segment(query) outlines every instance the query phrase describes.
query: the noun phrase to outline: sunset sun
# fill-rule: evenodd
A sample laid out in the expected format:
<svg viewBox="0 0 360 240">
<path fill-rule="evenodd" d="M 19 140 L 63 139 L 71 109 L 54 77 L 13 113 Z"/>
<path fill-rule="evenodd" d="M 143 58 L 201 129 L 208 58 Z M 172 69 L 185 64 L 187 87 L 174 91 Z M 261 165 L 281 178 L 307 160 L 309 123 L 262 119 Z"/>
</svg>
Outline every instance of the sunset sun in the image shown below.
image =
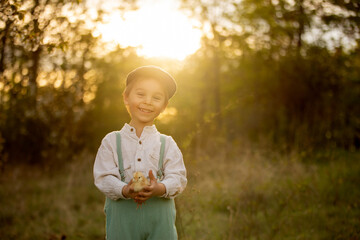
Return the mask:
<svg viewBox="0 0 360 240">
<path fill-rule="evenodd" d="M 146 1 L 140 1 L 138 4 L 139 8 L 134 11 L 128 11 L 122 16 L 117 12 L 111 13 L 106 23 L 102 24 L 98 30 L 102 37 L 103 41 L 116 43 L 123 47 L 137 47 L 137 52 L 140 56 L 151 57 L 162 57 L 182 60 L 187 56 L 195 52 L 200 47 L 201 31 L 195 28 L 199 23 L 190 19 L 178 9 L 178 1 L 171 1 L 150 0 Z"/>
</svg>

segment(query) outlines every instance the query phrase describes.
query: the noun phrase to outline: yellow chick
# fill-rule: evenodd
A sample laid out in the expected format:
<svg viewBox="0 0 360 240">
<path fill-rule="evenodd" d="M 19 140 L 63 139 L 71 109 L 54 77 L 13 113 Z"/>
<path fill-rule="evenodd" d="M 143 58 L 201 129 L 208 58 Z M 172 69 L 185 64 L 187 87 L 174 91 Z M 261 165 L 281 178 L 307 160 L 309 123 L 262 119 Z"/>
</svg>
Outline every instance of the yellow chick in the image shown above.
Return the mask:
<svg viewBox="0 0 360 240">
<path fill-rule="evenodd" d="M 140 192 L 145 186 L 149 186 L 150 184 L 149 180 L 146 178 L 145 177 L 142 172 L 134 172 L 131 186 L 133 187 L 135 192 Z"/>
</svg>

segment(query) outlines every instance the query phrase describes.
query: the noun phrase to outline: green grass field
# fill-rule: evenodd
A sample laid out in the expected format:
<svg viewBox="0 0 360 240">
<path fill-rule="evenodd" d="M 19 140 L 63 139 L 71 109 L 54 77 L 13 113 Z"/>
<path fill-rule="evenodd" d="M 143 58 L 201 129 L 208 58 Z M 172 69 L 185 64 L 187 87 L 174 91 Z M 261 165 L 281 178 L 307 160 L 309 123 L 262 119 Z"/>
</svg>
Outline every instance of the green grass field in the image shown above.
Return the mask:
<svg viewBox="0 0 360 240">
<path fill-rule="evenodd" d="M 178 219 L 177 223 L 180 239 L 330 239 L 360 239 L 360 153 L 337 152 L 313 154 L 301 161 L 299 153 L 286 156 L 256 151 L 246 151 L 224 155 L 193 158 L 185 157 L 188 171 L 188 186 L 184 193 L 176 199 L 178 211 Z M 0 239 L 104 239 L 105 229 L 105 219 L 103 211 L 104 197 L 93 185 L 92 173 L 93 155 L 84 154 L 70 164 L 66 164 L 56 172 L 43 170 L 30 166 L 7 167 L 0 177 Z"/>
</svg>

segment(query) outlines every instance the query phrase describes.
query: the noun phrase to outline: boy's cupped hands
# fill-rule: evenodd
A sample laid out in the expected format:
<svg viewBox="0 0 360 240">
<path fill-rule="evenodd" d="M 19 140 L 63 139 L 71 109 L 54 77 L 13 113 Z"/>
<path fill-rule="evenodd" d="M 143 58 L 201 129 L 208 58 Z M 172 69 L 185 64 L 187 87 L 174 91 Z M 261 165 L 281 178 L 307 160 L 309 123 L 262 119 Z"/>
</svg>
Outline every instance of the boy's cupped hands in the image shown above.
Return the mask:
<svg viewBox="0 0 360 240">
<path fill-rule="evenodd" d="M 150 185 L 146 186 L 144 186 L 142 190 L 138 192 L 135 192 L 134 188 L 132 185 L 133 180 L 132 180 L 122 189 L 124 197 L 133 199 L 136 203 L 140 206 L 148 200 L 149 198 L 157 196 L 161 196 L 165 194 L 166 190 L 165 185 L 161 183 L 157 182 L 157 180 L 153 174 L 151 170 L 149 171 Z"/>
</svg>

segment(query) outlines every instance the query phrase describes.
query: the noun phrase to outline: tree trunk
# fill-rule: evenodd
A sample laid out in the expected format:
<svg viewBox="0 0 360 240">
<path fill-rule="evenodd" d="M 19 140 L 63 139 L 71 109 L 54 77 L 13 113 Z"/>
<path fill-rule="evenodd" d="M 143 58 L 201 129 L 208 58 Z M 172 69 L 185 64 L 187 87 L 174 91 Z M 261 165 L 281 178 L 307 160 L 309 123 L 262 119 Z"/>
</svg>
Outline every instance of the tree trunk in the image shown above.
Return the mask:
<svg viewBox="0 0 360 240">
<path fill-rule="evenodd" d="M 41 51 L 41 47 L 39 45 L 39 47 L 34 53 L 33 51 L 31 59 L 32 61 L 32 65 L 31 69 L 29 73 L 29 91 L 30 103 L 29 101 L 30 106 L 30 110 L 36 112 L 36 105 L 37 91 L 38 87 L 37 84 L 37 80 L 39 65 Z"/>
<path fill-rule="evenodd" d="M 299 26 L 297 34 L 298 36 L 297 43 L 297 47 L 298 53 L 300 53 L 302 46 L 302 36 L 304 32 L 304 22 L 305 18 L 304 13 L 303 0 L 298 0 L 298 10 L 299 14 L 298 19 Z"/>
<path fill-rule="evenodd" d="M 220 68 L 220 64 L 219 49 L 221 44 L 219 35 L 215 28 L 215 24 L 212 25 L 212 30 L 214 34 L 214 39 L 217 46 L 213 46 L 213 55 L 214 53 L 213 62 L 213 88 L 215 107 L 216 124 L 217 130 L 221 130 L 222 126 L 222 122 L 221 101 L 221 91 Z"/>
<path fill-rule="evenodd" d="M 36 107 L 37 103 L 36 102 L 38 85 L 37 87 L 37 80 L 39 65 L 41 52 L 42 50 L 40 43 L 41 42 L 37 42 L 37 38 L 34 44 L 38 46 L 35 51 L 32 52 L 31 57 L 32 65 L 30 69 L 29 76 L 29 105 L 30 103 L 29 109 L 31 113 L 35 115 L 36 113 Z M 36 0 L 35 1 L 34 8 L 33 6 L 31 13 L 34 18 L 33 20 L 34 28 L 33 30 L 36 36 L 40 35 L 40 32 L 38 18 L 34 16 L 35 10 L 38 5 L 39 7 L 39 2 L 40 1 Z"/>
<path fill-rule="evenodd" d="M 207 135 L 207 127 L 205 119 L 205 117 L 207 106 L 207 88 L 205 87 L 201 92 L 201 97 L 199 105 L 198 118 L 200 123 L 198 127 L 197 126 L 197 131 L 195 137 L 195 153 L 196 157 L 200 157 L 202 155 L 202 151 L 206 145 L 207 143 L 208 136 Z M 205 72 L 201 80 L 204 82 L 203 86 L 207 86 L 208 81 L 209 77 L 210 79 L 209 72 Z"/>
<path fill-rule="evenodd" d="M 12 21 L 8 21 L 10 20 L 6 21 L 6 25 L 4 30 L 3 31 L 3 35 L 1 39 L 1 53 L 0 60 L 0 73 L 1 75 L 4 71 L 5 69 L 5 62 L 4 64 L 5 56 L 5 48 L 8 32 L 10 27 L 12 23 Z"/>
</svg>

